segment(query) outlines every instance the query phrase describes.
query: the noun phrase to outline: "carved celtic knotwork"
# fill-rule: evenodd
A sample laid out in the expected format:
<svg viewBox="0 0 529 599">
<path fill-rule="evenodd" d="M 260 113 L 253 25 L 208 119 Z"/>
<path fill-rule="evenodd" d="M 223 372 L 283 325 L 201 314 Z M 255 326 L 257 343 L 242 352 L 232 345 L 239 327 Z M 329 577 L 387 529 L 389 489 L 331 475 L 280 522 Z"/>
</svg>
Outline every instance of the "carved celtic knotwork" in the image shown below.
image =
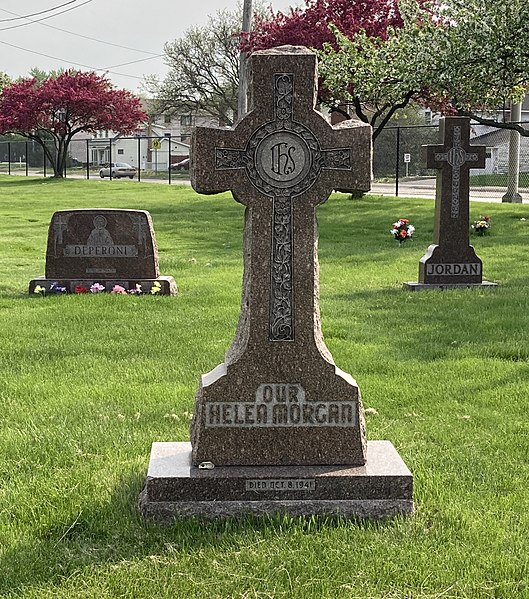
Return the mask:
<svg viewBox="0 0 529 599">
<path fill-rule="evenodd" d="M 270 328 L 269 336 L 271 341 L 288 341 L 294 339 L 293 313 L 293 272 L 292 255 L 293 251 L 292 242 L 292 198 L 288 196 L 278 196 L 274 198 L 273 215 L 272 246 L 271 283 Z"/>
<path fill-rule="evenodd" d="M 341 148 L 339 149 L 334 149 L 324 150 L 322 153 L 322 167 L 327 169 L 342 170 L 351 170 L 352 166 L 352 153 L 350 148 Z"/>
<path fill-rule="evenodd" d="M 245 157 L 245 151 L 225 148 L 215 148 L 215 170 L 232 169 L 238 169 L 243 167 L 245 163 L 244 161 Z"/>
<path fill-rule="evenodd" d="M 312 187 L 320 176 L 322 169 L 352 170 L 352 150 L 348 148 L 322 150 L 318 139 L 308 127 L 294 120 L 294 75 L 289 73 L 276 73 L 273 80 L 274 90 L 274 120 L 266 123 L 254 130 L 244 149 L 215 148 L 215 170 L 244 169 L 249 180 L 260 193 L 273 199 L 270 312 L 269 335 L 271 341 L 294 341 L 293 278 L 293 264 L 292 201 Z"/>
<path fill-rule="evenodd" d="M 293 111 L 293 91 L 294 87 L 293 78 L 293 74 L 274 74 L 274 82 L 275 114 L 276 120 L 283 121 L 292 119 Z"/>
<path fill-rule="evenodd" d="M 454 126 L 452 136 L 452 147 L 446 152 L 434 152 L 434 158 L 435 162 L 445 162 L 449 164 L 452 169 L 451 186 L 451 218 L 459 218 L 460 212 L 460 196 L 461 176 L 460 169 L 466 163 L 479 161 L 479 157 L 477 153 L 468 153 L 462 146 L 462 130 L 460 126 Z"/>
</svg>

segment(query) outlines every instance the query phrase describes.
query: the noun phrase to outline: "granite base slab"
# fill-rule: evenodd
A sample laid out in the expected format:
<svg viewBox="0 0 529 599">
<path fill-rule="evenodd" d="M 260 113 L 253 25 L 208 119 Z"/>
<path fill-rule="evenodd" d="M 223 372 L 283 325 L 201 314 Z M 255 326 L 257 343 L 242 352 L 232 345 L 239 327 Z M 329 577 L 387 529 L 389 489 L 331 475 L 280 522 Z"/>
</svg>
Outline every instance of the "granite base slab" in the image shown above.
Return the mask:
<svg viewBox="0 0 529 599">
<path fill-rule="evenodd" d="M 416 282 L 406 282 L 402 284 L 404 288 L 411 291 L 431 290 L 440 289 L 438 290 L 449 289 L 479 288 L 485 288 L 490 289 L 498 286 L 497 283 L 484 280 L 480 283 L 450 283 L 428 284 Z"/>
<path fill-rule="evenodd" d="M 413 513 L 413 476 L 390 441 L 368 441 L 367 446 L 367 463 L 363 466 L 225 466 L 203 469 L 191 465 L 191 444 L 187 442 L 154 442 L 152 448 L 146 482 L 140 496 L 139 507 L 144 517 L 161 521 L 169 521 L 180 516 L 195 516 L 207 518 L 285 513 L 295 516 L 322 515 L 338 515 L 347 517 L 380 518 Z"/>
<path fill-rule="evenodd" d="M 177 295 L 177 286 L 173 276 L 160 276 L 155 279 L 118 279 L 98 278 L 54 279 L 43 277 L 39 277 L 30 281 L 29 286 L 29 294 L 33 294 L 36 286 L 38 285 L 48 290 L 54 284 L 66 288 L 67 293 L 75 293 L 75 288 L 79 286 L 83 287 L 89 290 L 93 284 L 98 283 L 104 286 L 109 293 L 115 285 L 119 285 L 123 287 L 127 290 L 135 288 L 136 284 L 140 284 L 143 293 L 149 294 L 151 289 L 156 282 L 160 284 L 160 295 Z"/>
</svg>

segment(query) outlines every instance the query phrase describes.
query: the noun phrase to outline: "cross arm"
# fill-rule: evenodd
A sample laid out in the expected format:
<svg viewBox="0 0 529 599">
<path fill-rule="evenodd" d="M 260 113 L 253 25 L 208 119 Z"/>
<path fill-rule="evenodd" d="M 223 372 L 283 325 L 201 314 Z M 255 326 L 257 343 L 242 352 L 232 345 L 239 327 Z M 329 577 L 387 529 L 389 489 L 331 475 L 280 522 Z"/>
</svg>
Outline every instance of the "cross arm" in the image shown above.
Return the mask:
<svg viewBox="0 0 529 599">
<path fill-rule="evenodd" d="M 197 126 L 193 132 L 191 140 L 190 161 L 191 165 L 191 184 L 194 190 L 199 193 L 208 195 L 233 190 L 235 180 L 242 175 L 243 164 L 242 159 L 243 149 L 236 146 L 233 129 L 229 128 L 201 127 Z"/>
<path fill-rule="evenodd" d="M 428 145 L 422 145 L 422 154 L 423 160 L 426 164 L 426 168 L 433 169 L 437 169 L 442 168 L 443 162 L 439 160 L 439 157 L 435 158 L 440 154 L 446 154 L 447 151 L 443 145 L 435 144 Z M 446 158 L 445 156 L 444 162 L 446 162 Z"/>
<path fill-rule="evenodd" d="M 372 130 L 370 125 L 355 120 L 347 120 L 332 127 L 330 132 L 328 131 L 326 137 L 326 146 L 322 150 L 322 175 L 329 183 L 330 189 L 349 192 L 354 191 L 368 192 L 371 188 L 372 174 L 371 168 L 372 162 Z"/>
</svg>

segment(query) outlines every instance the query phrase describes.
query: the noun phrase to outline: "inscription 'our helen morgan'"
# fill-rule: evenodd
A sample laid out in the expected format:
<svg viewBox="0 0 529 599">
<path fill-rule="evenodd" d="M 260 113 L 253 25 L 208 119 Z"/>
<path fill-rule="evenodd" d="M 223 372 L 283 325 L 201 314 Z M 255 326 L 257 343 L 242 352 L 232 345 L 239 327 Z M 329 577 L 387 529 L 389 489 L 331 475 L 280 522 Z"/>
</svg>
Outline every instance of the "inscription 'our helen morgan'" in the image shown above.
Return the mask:
<svg viewBox="0 0 529 599">
<path fill-rule="evenodd" d="M 211 402 L 205 405 L 206 419 L 206 427 L 324 427 L 355 426 L 357 405 L 355 401 L 306 401 L 305 393 L 300 384 L 261 384 L 257 390 L 255 402 L 234 401 L 222 402 Z"/>
</svg>

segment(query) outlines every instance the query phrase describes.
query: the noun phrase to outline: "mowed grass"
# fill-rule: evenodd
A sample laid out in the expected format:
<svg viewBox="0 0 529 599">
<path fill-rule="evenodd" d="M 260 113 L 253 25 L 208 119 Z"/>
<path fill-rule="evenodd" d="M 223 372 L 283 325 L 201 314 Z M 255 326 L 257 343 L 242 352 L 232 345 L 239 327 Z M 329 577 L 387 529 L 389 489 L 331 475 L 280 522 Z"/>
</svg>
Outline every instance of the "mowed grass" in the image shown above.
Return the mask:
<svg viewBox="0 0 529 599">
<path fill-rule="evenodd" d="M 338 193 L 318 209 L 320 228 L 321 304 L 324 335 L 338 366 L 356 377 L 367 409 L 367 438 L 391 440 L 414 474 L 416 515 L 379 522 L 346 521 L 336 518 L 251 518 L 211 522 L 183 518 L 167 528 L 144 522 L 136 509 L 153 441 L 186 440 L 199 376 L 220 363 L 235 331 L 240 302 L 243 208 L 226 193 L 216 197 L 198 196 L 188 187 L 102 181 L 49 181 L 2 177 L 0 186 L 0 596 L 14 598 L 392 598 L 529 598 L 529 258 L 529 209 L 528 205 L 473 204 L 471 221 L 484 212 L 492 217 L 491 235 L 472 238 L 488 279 L 500 282 L 498 289 L 414 293 L 402 290 L 401 282 L 416 280 L 419 260 L 432 239 L 433 202 L 425 200 L 367 196 L 359 201 Z M 181 293 L 176 297 L 90 296 L 28 297 L 28 280 L 43 273 L 48 223 L 56 208 L 111 207 L 146 209 L 152 214 L 159 248 L 161 273 L 175 276 Z M 401 247 L 389 235 L 390 225 L 403 216 L 417 227 L 415 239 Z"/>
</svg>

